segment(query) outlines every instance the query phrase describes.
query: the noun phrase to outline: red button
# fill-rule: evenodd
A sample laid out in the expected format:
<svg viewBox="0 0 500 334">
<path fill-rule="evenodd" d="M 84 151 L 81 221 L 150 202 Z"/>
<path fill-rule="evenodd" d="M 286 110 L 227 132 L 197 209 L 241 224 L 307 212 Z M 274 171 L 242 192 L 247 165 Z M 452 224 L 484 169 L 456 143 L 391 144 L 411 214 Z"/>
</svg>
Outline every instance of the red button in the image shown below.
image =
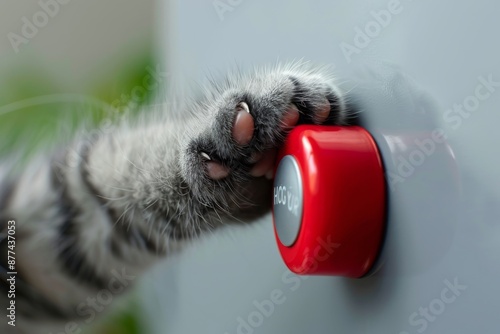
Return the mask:
<svg viewBox="0 0 500 334">
<path fill-rule="evenodd" d="M 282 150 L 278 153 L 274 190 L 273 218 L 277 243 L 283 259 L 290 270 L 297 274 L 346 276 L 355 278 L 363 276 L 369 271 L 376 259 L 381 246 L 385 225 L 386 192 L 383 165 L 376 144 L 370 134 L 359 126 L 346 127 L 303 125 L 295 128 L 289 135 Z"/>
</svg>

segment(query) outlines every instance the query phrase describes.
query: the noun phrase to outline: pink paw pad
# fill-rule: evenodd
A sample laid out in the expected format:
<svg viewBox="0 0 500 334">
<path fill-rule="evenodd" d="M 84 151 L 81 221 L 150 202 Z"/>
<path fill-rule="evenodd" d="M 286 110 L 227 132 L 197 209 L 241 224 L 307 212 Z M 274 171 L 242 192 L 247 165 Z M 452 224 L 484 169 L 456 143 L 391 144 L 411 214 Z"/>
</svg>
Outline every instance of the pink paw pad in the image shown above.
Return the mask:
<svg viewBox="0 0 500 334">
<path fill-rule="evenodd" d="M 300 116 L 298 108 L 293 104 L 291 104 L 285 113 L 282 120 L 281 121 L 281 125 L 284 130 L 288 130 L 295 126 L 298 122 Z"/>
<path fill-rule="evenodd" d="M 248 105 L 244 102 L 240 102 L 237 106 L 236 109 L 237 112 L 232 131 L 232 135 L 234 140 L 240 145 L 247 145 L 251 140 L 253 136 L 254 130 L 254 120 L 250 113 Z"/>
<path fill-rule="evenodd" d="M 230 169 L 220 163 L 212 161 L 208 161 L 206 165 L 207 169 L 207 173 L 210 178 L 214 180 L 219 180 L 224 178 L 228 176 L 230 172 Z"/>
<path fill-rule="evenodd" d="M 315 113 L 313 119 L 316 124 L 320 124 L 324 123 L 327 119 L 330 113 L 331 108 L 330 103 L 326 98 L 324 102 Z"/>
</svg>

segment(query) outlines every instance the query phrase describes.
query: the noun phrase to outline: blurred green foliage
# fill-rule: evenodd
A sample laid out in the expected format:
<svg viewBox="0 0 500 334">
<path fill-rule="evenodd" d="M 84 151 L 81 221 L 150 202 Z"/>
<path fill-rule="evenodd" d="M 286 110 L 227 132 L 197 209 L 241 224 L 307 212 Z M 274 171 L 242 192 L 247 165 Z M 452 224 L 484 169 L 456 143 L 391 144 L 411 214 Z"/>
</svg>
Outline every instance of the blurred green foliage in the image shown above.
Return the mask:
<svg viewBox="0 0 500 334">
<path fill-rule="evenodd" d="M 87 334 L 145 334 L 147 326 L 141 320 L 141 310 L 139 304 L 135 300 L 137 299 L 131 299 L 125 306 L 125 308 L 119 308 L 97 323 L 89 327 L 85 332 Z"/>
<path fill-rule="evenodd" d="M 68 138 L 81 123 L 96 125 L 105 118 L 109 117 L 111 106 L 118 103 L 120 107 L 125 107 L 132 91 L 136 88 L 144 86 L 144 78 L 148 76 L 150 70 L 156 66 L 155 59 L 151 52 L 143 52 L 113 65 L 113 76 L 100 78 L 91 86 L 82 91 L 72 91 L 58 83 L 55 75 L 40 67 L 35 64 L 24 64 L 18 68 L 12 68 L 0 74 L 0 157 L 11 152 L 15 152 L 23 158 L 30 156 L 44 146 L 58 144 L 59 138 Z M 151 101 L 155 92 L 148 89 L 140 89 L 144 93 L 139 100 L 134 101 L 133 105 L 143 105 Z"/>
</svg>

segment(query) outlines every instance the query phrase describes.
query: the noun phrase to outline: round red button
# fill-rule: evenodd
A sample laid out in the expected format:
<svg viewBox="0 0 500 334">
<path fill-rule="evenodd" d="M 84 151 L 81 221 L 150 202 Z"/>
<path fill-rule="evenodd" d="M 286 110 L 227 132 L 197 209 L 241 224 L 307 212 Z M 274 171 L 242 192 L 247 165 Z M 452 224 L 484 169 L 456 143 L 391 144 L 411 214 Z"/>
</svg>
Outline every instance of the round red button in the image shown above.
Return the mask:
<svg viewBox="0 0 500 334">
<path fill-rule="evenodd" d="M 284 261 L 290 270 L 298 274 L 343 276 L 356 278 L 365 275 L 371 268 L 379 252 L 385 226 L 386 193 L 383 166 L 376 144 L 370 134 L 362 128 L 357 126 L 348 127 L 301 125 L 292 130 L 278 156 L 274 188 L 273 217 L 276 237 L 279 249 Z"/>
</svg>

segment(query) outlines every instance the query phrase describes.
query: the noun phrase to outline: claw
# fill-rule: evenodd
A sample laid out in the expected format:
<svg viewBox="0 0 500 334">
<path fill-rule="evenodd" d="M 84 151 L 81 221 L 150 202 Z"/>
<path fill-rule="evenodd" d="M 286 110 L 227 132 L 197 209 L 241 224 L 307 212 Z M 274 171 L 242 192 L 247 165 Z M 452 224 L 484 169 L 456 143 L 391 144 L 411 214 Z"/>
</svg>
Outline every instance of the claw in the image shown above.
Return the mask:
<svg viewBox="0 0 500 334">
<path fill-rule="evenodd" d="M 247 103 L 243 102 L 239 102 L 241 103 L 238 103 L 237 108 L 236 106 L 237 110 L 243 110 L 247 112 L 248 113 L 250 113 L 249 107 L 248 107 Z"/>
<path fill-rule="evenodd" d="M 201 156 L 207 160 L 212 160 L 208 154 L 204 152 L 199 153 L 201 154 Z"/>
</svg>

